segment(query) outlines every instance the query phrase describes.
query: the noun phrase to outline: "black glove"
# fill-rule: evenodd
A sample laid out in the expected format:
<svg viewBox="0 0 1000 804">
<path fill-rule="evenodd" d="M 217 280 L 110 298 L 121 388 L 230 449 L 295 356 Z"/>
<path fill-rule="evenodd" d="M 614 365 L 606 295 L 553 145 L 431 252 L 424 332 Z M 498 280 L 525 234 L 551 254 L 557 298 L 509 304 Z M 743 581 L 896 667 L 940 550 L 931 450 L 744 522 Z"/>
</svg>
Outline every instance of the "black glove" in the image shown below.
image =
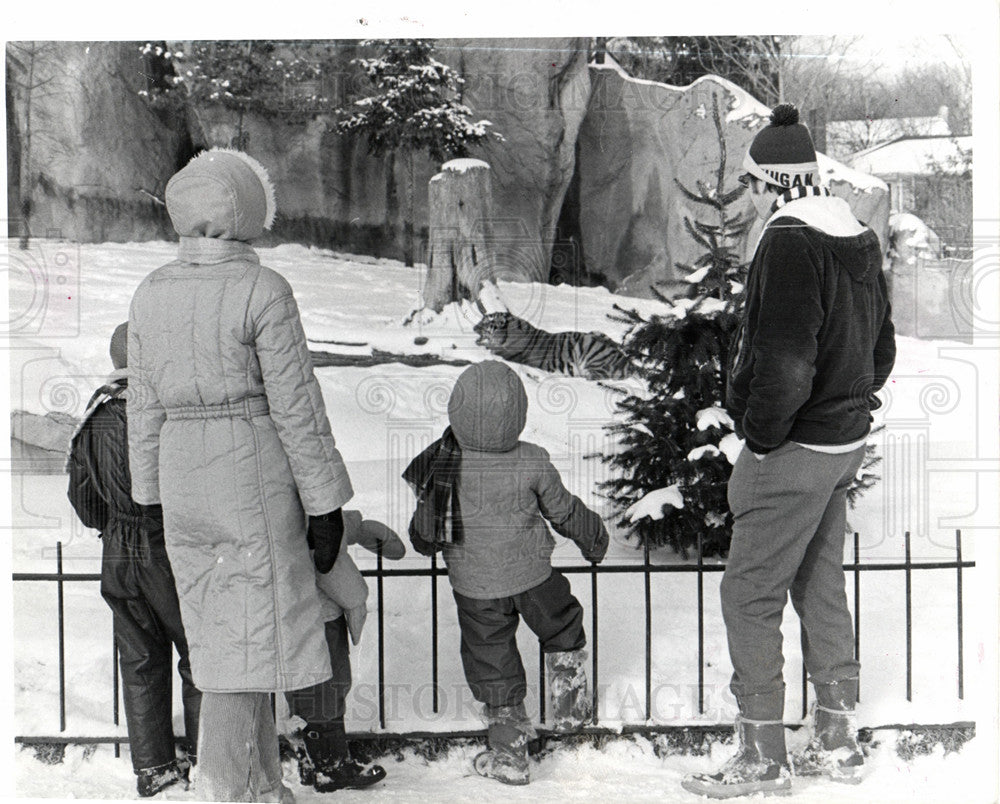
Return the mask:
<svg viewBox="0 0 1000 804">
<path fill-rule="evenodd" d="M 344 532 L 344 523 L 341 508 L 327 514 L 316 516 L 308 516 L 307 542 L 310 548 L 314 550 L 313 558 L 317 571 L 323 574 L 328 573 L 333 567 L 339 552 Z"/>
</svg>

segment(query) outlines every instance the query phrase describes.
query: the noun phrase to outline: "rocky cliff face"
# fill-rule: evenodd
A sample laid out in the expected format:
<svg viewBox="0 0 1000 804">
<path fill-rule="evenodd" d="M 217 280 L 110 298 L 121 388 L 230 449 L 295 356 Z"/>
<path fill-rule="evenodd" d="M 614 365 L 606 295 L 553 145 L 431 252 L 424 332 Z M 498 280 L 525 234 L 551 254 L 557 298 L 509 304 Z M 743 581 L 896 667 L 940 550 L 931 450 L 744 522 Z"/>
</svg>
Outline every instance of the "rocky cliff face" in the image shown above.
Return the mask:
<svg viewBox="0 0 1000 804">
<path fill-rule="evenodd" d="M 590 87 L 586 39 L 536 39 L 518 40 L 443 40 L 440 44 L 442 57 L 466 76 L 464 99 L 477 117 L 489 119 L 506 141 L 489 145 L 474 155 L 491 165 L 493 172 L 494 206 L 497 218 L 493 225 L 498 276 L 543 281 L 548 280 L 552 243 L 559 213 L 574 170 L 574 148 L 587 108 Z"/>
<path fill-rule="evenodd" d="M 574 144 L 587 107 L 590 79 L 586 63 L 586 40 L 569 39 L 491 40 L 477 39 L 438 40 L 436 56 L 466 77 L 462 99 L 472 110 L 474 119 L 487 118 L 504 138 L 471 154 L 490 163 L 493 175 L 497 261 L 503 277 L 545 281 L 548 277 L 553 231 L 574 167 Z M 251 115 L 243 121 L 248 151 L 266 163 L 279 191 L 279 219 L 274 230 L 277 237 L 301 239 L 384 256 L 402 258 L 410 165 L 401 158 L 375 158 L 367 154 L 364 142 L 353 142 L 331 133 L 323 117 L 306 123 L 290 123 Z M 191 137 L 199 146 L 230 145 L 237 132 L 236 113 L 220 108 L 195 110 Z M 441 167 L 422 155 L 414 159 L 412 180 L 414 228 L 426 243 L 428 181 Z M 344 51 L 342 62 L 344 71 L 353 53 Z"/>
<path fill-rule="evenodd" d="M 645 296 L 653 283 L 669 295 L 687 287 L 677 263 L 692 263 L 703 250 L 684 229 L 684 217 L 698 219 L 706 214 L 681 193 L 678 183 L 697 193 L 699 182 L 714 186 L 714 175 L 720 163 L 720 145 L 712 116 L 713 98 L 717 101 L 723 118 L 726 155 L 726 189 L 736 188 L 743 155 L 757 130 L 768 121 L 769 109 L 728 81 L 709 75 L 684 88 L 631 78 L 613 65 L 591 67 L 592 92 L 579 139 L 580 223 L 583 257 L 588 272 L 602 276 L 604 284 L 625 294 Z M 884 240 L 888 209 L 887 189 L 880 182 L 858 181 L 861 177 L 824 158 L 820 167 L 833 192 L 848 199 L 859 218 L 871 223 Z M 730 211 L 755 217 L 749 199 L 741 199 Z M 746 241 L 755 242 L 755 230 L 751 230 Z"/>
<path fill-rule="evenodd" d="M 675 263 L 692 261 L 700 251 L 683 227 L 683 218 L 702 214 L 678 191 L 677 180 L 693 191 L 716 171 L 720 153 L 710 109 L 715 96 L 726 118 L 727 175 L 734 184 L 742 154 L 769 111 L 735 85 L 708 76 L 683 89 L 631 78 L 613 67 L 587 67 L 585 38 L 516 40 L 459 39 L 437 40 L 438 56 L 465 76 L 463 101 L 505 138 L 471 154 L 491 164 L 495 217 L 493 228 L 499 277 L 546 281 L 549 277 L 557 221 L 573 230 L 571 254 L 581 256 L 589 273 L 614 290 L 644 295 L 655 281 L 682 288 Z M 32 233 L 53 233 L 79 241 L 123 241 L 173 237 L 164 209 L 151 200 L 195 148 L 231 144 L 238 130 L 236 113 L 219 107 L 192 108 L 184 121 L 155 115 L 135 93 L 145 85 L 136 43 L 36 43 L 31 64 L 17 63 L 8 84 L 16 125 L 8 133 L 8 153 L 20 163 L 21 184 L 32 181 Z M 270 240 L 295 240 L 354 252 L 402 258 L 408 187 L 412 186 L 418 262 L 425 259 L 428 181 L 441 167 L 420 155 L 411 166 L 400 158 L 376 159 L 367 153 L 365 143 L 336 136 L 323 115 L 299 121 L 248 115 L 243 122 L 245 148 L 267 166 L 278 188 L 279 217 Z M 849 198 L 858 215 L 884 234 L 889 209 L 884 185 L 825 162 L 833 190 Z M 346 45 L 340 55 L 345 75 L 354 52 Z M 44 81 L 43 88 L 27 93 L 26 86 Z M 563 208 L 572 179 L 573 193 Z"/>
<path fill-rule="evenodd" d="M 8 168 L 17 170 L 20 189 L 32 188 L 30 207 L 25 211 L 17 201 L 10 206 L 13 230 L 27 220 L 33 235 L 62 237 L 79 241 L 127 241 L 168 237 L 171 230 L 163 209 L 150 196 L 161 196 L 166 179 L 171 175 L 183 149 L 183 132 L 152 113 L 136 93 L 145 86 L 138 43 L 39 42 L 35 43 L 7 43 L 8 93 L 15 130 L 8 130 L 8 153 L 18 163 Z"/>
</svg>

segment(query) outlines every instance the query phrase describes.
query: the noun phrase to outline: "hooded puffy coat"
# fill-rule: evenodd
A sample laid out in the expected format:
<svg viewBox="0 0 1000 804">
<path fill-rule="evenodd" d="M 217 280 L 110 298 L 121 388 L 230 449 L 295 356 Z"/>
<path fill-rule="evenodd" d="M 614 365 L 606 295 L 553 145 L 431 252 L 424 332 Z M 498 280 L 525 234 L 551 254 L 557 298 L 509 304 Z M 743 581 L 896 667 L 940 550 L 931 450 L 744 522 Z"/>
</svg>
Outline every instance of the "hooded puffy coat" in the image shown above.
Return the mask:
<svg viewBox="0 0 1000 804">
<path fill-rule="evenodd" d="M 575 542 L 587 560 L 602 561 L 610 539 L 600 517 L 566 489 L 545 448 L 518 439 L 526 423 L 527 397 L 522 382 L 515 372 L 499 361 L 485 361 L 469 367 L 459 376 L 448 403 L 449 422 L 462 451 L 457 485 L 463 540 L 442 547 L 453 589 L 463 596 L 478 599 L 493 599 L 517 595 L 547 580 L 552 572 L 550 557 L 556 544 L 545 521 L 560 535 Z"/>
<path fill-rule="evenodd" d="M 273 194 L 262 167 L 240 153 L 212 150 L 197 157 L 168 182 L 166 207 L 181 238 L 178 259 L 147 275 L 136 291 L 130 308 L 128 354 L 132 375 L 128 407 L 132 497 L 141 504 L 162 503 L 167 549 L 175 576 L 195 682 L 204 692 L 293 691 L 327 680 L 331 674 L 315 576 L 306 541 L 306 514 L 318 515 L 340 508 L 353 496 L 349 478 L 333 438 L 290 285 L 277 273 L 263 266 L 247 241 L 258 236 L 273 217 Z"/>
</svg>

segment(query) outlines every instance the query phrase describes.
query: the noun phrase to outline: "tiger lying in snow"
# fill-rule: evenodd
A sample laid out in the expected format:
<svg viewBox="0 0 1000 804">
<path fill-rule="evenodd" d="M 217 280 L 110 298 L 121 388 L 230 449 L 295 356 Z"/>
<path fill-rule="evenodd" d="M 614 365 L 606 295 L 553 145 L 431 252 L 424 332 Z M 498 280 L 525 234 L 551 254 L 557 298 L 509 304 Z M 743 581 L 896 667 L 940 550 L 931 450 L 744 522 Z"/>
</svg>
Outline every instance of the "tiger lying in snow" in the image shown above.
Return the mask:
<svg viewBox="0 0 1000 804">
<path fill-rule="evenodd" d="M 584 333 L 575 331 L 551 333 L 539 329 L 508 312 L 498 312 L 485 315 L 472 329 L 479 335 L 476 342 L 502 358 L 551 372 L 594 379 L 620 379 L 632 375 L 632 364 L 625 352 L 605 334 L 597 332 Z"/>
</svg>

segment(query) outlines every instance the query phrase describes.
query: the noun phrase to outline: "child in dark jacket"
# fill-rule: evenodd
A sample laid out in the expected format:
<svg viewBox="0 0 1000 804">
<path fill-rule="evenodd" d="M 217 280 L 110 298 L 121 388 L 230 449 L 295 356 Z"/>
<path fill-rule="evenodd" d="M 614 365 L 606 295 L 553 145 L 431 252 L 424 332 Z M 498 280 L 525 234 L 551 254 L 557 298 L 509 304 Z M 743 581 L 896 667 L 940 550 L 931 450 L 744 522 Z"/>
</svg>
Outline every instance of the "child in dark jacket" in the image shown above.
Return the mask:
<svg viewBox="0 0 1000 804">
<path fill-rule="evenodd" d="M 520 617 L 539 638 L 548 674 L 554 728 L 564 730 L 579 726 L 591 716 L 585 666 L 583 612 L 564 575 L 552 567 L 550 559 L 555 543 L 545 521 L 559 534 L 575 542 L 586 559 L 598 563 L 604 556 L 610 539 L 600 517 L 566 489 L 543 447 L 517 440 L 526 422 L 527 396 L 519 377 L 501 361 L 486 361 L 470 367 L 459 376 L 448 404 L 450 426 L 441 438 L 416 458 L 403 475 L 418 494 L 417 508 L 409 528 L 414 549 L 428 556 L 441 548 L 457 604 L 463 666 L 474 697 L 485 705 L 489 748 L 474 759 L 477 773 L 510 784 L 528 784 L 527 741 L 534 733 L 525 711 L 526 679 L 515 637 Z"/>
<path fill-rule="evenodd" d="M 100 530 L 103 543 L 101 593 L 111 608 L 123 682 L 123 695 L 131 755 L 139 797 L 149 797 L 171 784 L 187 778 L 197 740 L 201 694 L 193 684 L 174 580 L 164 544 L 161 506 L 138 505 L 131 498 L 125 396 L 127 392 L 126 361 L 127 324 L 120 325 L 113 334 L 110 351 L 115 371 L 107 384 L 94 393 L 81 424 L 71 440 L 68 499 L 85 526 Z M 172 645 L 177 647 L 181 678 L 187 755 L 178 759 L 172 727 Z"/>
</svg>

